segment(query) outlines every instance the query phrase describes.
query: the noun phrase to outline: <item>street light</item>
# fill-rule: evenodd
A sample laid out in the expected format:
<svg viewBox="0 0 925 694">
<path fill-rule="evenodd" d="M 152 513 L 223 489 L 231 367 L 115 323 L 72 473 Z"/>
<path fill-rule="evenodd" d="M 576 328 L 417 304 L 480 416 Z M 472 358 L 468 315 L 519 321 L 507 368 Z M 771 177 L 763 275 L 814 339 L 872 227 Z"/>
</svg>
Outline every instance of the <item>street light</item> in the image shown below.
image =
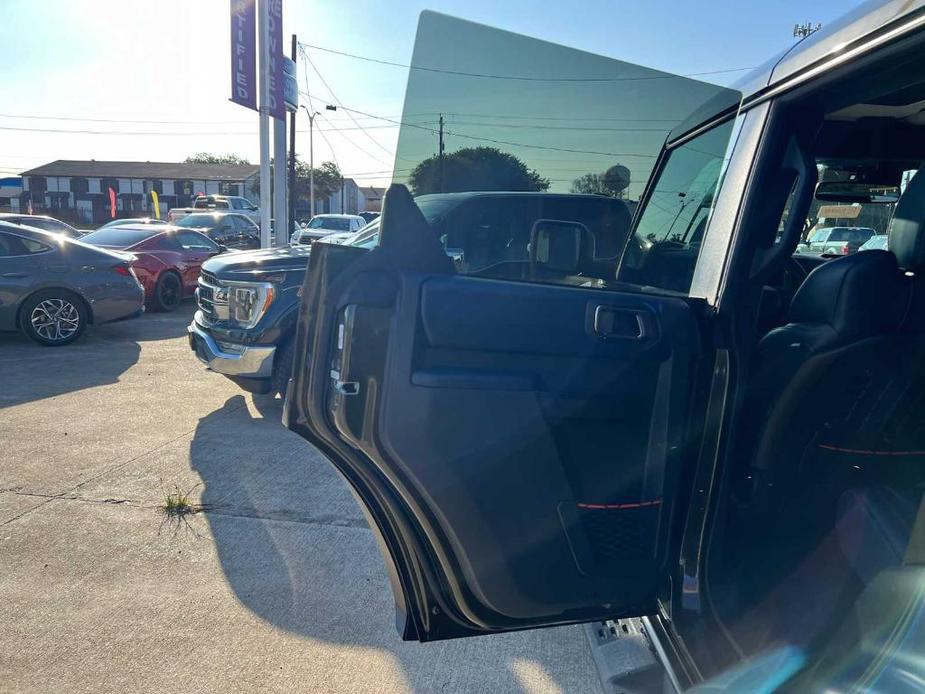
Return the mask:
<svg viewBox="0 0 925 694">
<path fill-rule="evenodd" d="M 315 116 L 322 115 L 317 111 L 310 111 L 308 107 L 303 104 L 301 106 L 308 116 L 310 128 L 310 182 L 310 216 L 315 217 L 314 190 L 314 178 L 313 174 L 314 170 L 313 161 L 313 126 Z M 325 109 L 333 112 L 337 110 L 337 106 L 328 104 Z"/>
</svg>

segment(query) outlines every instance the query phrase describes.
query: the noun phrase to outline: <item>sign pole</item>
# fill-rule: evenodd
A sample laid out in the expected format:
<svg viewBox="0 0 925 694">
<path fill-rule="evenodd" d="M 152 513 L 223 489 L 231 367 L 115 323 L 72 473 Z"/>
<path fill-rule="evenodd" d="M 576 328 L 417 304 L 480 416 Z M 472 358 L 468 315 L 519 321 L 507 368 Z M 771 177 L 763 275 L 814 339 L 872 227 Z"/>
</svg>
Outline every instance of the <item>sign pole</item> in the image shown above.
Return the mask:
<svg viewBox="0 0 925 694">
<path fill-rule="evenodd" d="M 296 138 L 296 120 L 297 108 L 290 109 L 289 130 L 289 163 L 288 178 L 289 200 L 286 231 L 287 238 L 295 226 L 296 178 L 296 154 L 295 150 Z M 294 64 L 297 59 L 297 37 L 294 33 L 291 38 L 291 59 Z"/>
<path fill-rule="evenodd" d="M 276 235 L 275 246 L 282 246 L 288 242 L 291 229 L 287 228 L 288 209 L 287 200 L 287 159 L 286 136 L 286 122 L 284 117 L 283 119 L 273 119 L 274 140 L 273 169 L 273 180 L 274 184 L 273 197 L 273 217 Z"/>
<path fill-rule="evenodd" d="M 259 116 L 260 160 L 260 222 L 261 248 L 270 248 L 271 198 L 269 103 L 270 99 L 270 53 L 269 30 L 269 10 L 270 0 L 259 0 L 258 7 L 259 47 L 259 77 L 260 93 Z"/>
</svg>

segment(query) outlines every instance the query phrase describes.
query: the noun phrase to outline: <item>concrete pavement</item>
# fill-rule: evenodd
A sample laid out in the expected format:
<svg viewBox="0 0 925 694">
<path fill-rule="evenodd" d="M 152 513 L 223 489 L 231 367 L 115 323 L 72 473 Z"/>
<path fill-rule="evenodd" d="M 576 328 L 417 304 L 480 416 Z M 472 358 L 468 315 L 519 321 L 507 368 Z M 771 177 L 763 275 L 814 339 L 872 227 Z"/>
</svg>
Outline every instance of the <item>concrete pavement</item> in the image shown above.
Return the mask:
<svg viewBox="0 0 925 694">
<path fill-rule="evenodd" d="M 396 636 L 391 593 L 374 539 L 346 487 L 317 451 L 279 425 L 280 401 L 245 395 L 227 380 L 200 367 L 186 346 L 184 329 L 193 309 L 188 304 L 175 314 L 148 314 L 137 320 L 90 329 L 78 343 L 64 348 L 41 348 L 20 337 L 0 337 L 0 625 L 0 691 L 253 691 L 468 691 L 600 692 L 599 681 L 581 628 L 570 627 L 429 644 L 404 643 Z M 208 510 L 180 520 L 166 518 L 159 507 L 174 486 L 186 491 Z"/>
</svg>

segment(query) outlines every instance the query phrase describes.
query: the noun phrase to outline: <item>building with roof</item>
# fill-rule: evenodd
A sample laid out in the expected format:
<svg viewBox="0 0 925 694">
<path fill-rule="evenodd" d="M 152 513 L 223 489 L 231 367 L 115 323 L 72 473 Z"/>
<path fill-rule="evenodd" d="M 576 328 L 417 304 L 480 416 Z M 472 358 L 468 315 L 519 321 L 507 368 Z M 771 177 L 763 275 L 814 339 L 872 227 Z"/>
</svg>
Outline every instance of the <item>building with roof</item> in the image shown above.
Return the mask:
<svg viewBox="0 0 925 694">
<path fill-rule="evenodd" d="M 327 196 L 317 196 L 315 210 L 316 214 L 331 213 L 357 214 L 364 211 L 377 212 L 381 211 L 382 198 L 386 189 L 367 186 L 360 186 L 353 178 L 344 178 L 340 188 Z M 299 199 L 296 205 L 296 219 L 300 221 L 307 220 L 310 216 L 310 208 L 307 200 Z"/>
<path fill-rule="evenodd" d="M 200 194 L 240 195 L 258 202 L 253 189 L 259 177 L 259 166 L 255 165 L 148 162 L 59 160 L 22 172 L 23 186 L 18 198 L 11 198 L 10 207 L 13 212 L 25 212 L 31 203 L 34 214 L 47 214 L 73 222 L 96 224 L 112 218 L 110 188 L 116 195 L 116 217 L 154 216 L 151 191 L 157 192 L 161 216 L 165 217 L 168 208 L 189 206 L 194 196 Z"/>
<path fill-rule="evenodd" d="M 362 186 L 359 189 L 359 196 L 360 200 L 358 206 L 358 212 L 381 212 L 382 199 L 384 195 L 385 189 L 380 187 Z"/>
<path fill-rule="evenodd" d="M 19 201 L 23 188 L 22 177 L 4 177 L 0 179 L 0 212 L 8 212 L 12 211 L 12 204 L 13 200 Z"/>
</svg>

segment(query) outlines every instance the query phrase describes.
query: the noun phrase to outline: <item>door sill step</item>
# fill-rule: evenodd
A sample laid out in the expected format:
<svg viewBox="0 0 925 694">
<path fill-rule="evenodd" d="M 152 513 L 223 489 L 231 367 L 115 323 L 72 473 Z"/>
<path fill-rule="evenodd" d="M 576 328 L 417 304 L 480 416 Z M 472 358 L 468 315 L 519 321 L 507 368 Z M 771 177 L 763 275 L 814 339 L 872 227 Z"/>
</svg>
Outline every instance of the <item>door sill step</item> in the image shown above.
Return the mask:
<svg viewBox="0 0 925 694">
<path fill-rule="evenodd" d="M 584 625 L 586 635 L 603 690 L 607 694 L 647 694 L 674 691 L 667 683 L 663 667 L 656 658 L 640 621 L 635 619 L 614 620 L 592 622 Z"/>
</svg>

